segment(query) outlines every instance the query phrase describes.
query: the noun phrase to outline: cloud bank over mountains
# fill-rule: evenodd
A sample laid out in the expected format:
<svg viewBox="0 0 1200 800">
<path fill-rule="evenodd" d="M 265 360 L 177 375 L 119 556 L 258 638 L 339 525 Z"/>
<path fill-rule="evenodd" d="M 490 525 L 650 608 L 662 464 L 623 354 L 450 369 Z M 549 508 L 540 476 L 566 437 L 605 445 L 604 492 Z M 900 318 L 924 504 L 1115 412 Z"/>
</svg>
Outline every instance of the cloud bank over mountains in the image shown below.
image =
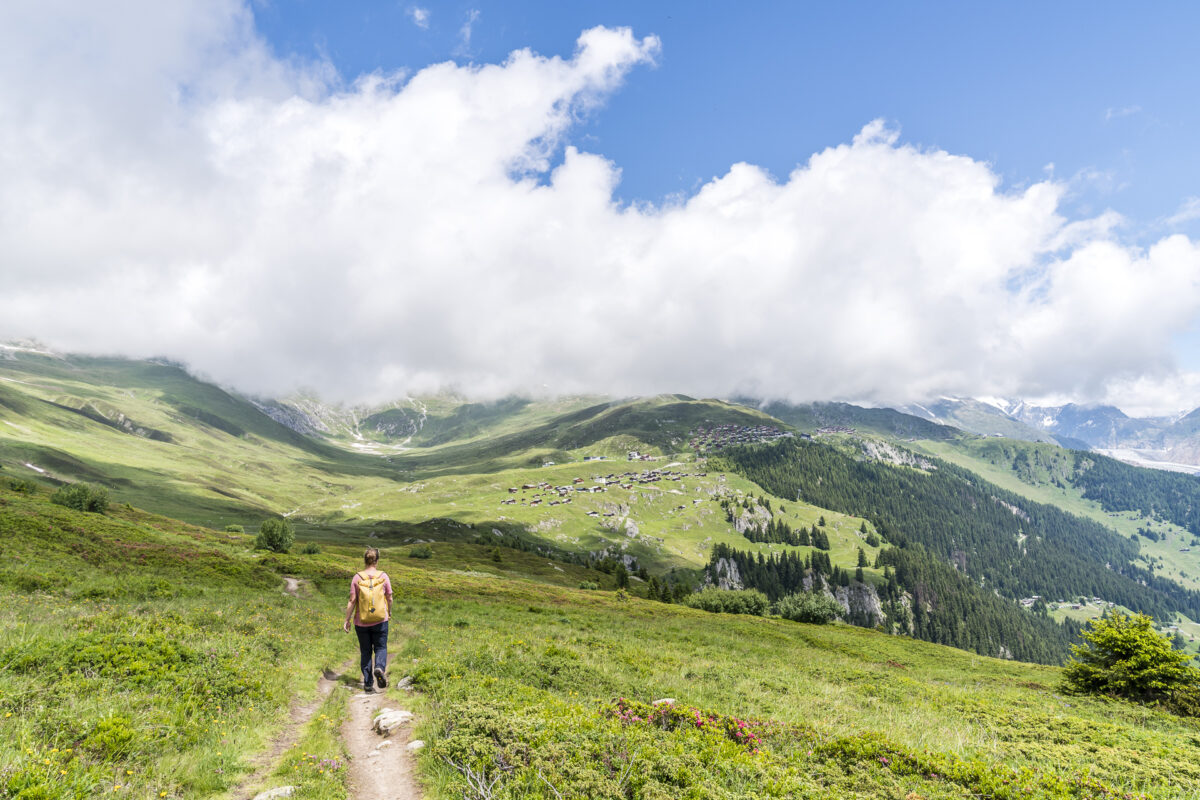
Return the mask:
<svg viewBox="0 0 1200 800">
<path fill-rule="evenodd" d="M 623 29 L 587 29 L 568 58 L 517 50 L 503 64 L 434 64 L 412 74 L 366 75 L 347 82 L 325 63 L 299 63 L 270 53 L 241 2 L 108 5 L 18 2 L 0 7 L 0 267 L 0 337 L 35 337 L 64 350 L 178 357 L 208 376 L 251 392 L 279 394 L 304 386 L 341 400 L 377 399 L 449 385 L 484 394 L 543 387 L 556 392 L 751 394 L 788 399 L 918 400 L 934 395 L 1076 396 L 1164 412 L 1200 403 L 1194 377 L 1178 373 L 1171 342 L 1200 315 L 1200 245 L 1178 234 L 1142 247 L 1123 240 L 1116 215 L 1068 220 L 1058 210 L 1066 185 L 1052 180 L 1005 188 L 987 162 L 905 143 L 885 123 L 870 122 L 848 142 L 814 154 L 784 177 L 741 162 L 688 196 L 653 205 L 620 205 L 613 199 L 621 167 L 571 144 L 572 126 L 663 54 L 659 40 Z"/>
</svg>

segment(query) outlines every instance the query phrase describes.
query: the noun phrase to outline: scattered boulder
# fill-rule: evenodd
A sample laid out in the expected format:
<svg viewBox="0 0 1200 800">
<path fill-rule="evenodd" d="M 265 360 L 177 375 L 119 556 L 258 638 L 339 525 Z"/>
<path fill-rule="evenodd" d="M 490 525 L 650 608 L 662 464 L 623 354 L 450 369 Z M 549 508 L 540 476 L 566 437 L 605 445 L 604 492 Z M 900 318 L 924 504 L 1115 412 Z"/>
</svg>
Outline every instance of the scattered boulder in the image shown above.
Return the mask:
<svg viewBox="0 0 1200 800">
<path fill-rule="evenodd" d="M 406 746 L 406 750 L 410 752 L 416 752 L 424 748 L 425 744 L 424 740 L 414 740 Z"/>
<path fill-rule="evenodd" d="M 278 798 L 291 797 L 298 787 L 291 785 L 287 785 L 268 790 L 260 793 L 255 796 L 252 800 L 277 800 Z"/>
<path fill-rule="evenodd" d="M 412 720 L 413 714 L 407 710 L 397 709 L 388 709 L 377 715 L 374 721 L 374 728 L 380 735 L 388 735 L 393 731 L 405 725 Z"/>
<path fill-rule="evenodd" d="M 656 706 L 661 705 L 674 705 L 676 701 L 672 698 L 661 698 L 663 699 L 654 700 L 652 705 Z"/>
<path fill-rule="evenodd" d="M 412 676 L 405 676 L 397 683 L 397 687 L 401 689 L 410 690 L 412 686 L 413 680 Z"/>
</svg>

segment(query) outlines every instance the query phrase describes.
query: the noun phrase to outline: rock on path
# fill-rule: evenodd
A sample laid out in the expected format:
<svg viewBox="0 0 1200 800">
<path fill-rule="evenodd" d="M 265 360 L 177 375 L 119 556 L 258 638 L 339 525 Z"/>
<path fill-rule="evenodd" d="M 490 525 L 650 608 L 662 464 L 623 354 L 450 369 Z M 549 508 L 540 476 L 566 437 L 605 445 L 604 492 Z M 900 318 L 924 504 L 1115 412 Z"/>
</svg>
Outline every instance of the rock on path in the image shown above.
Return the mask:
<svg viewBox="0 0 1200 800">
<path fill-rule="evenodd" d="M 418 800 L 421 794 L 415 778 L 412 760 L 415 750 L 409 747 L 412 713 L 398 708 L 382 693 L 356 695 L 350 699 L 350 713 L 342 728 L 342 736 L 350 756 L 349 769 L 349 797 L 376 800 Z"/>
</svg>

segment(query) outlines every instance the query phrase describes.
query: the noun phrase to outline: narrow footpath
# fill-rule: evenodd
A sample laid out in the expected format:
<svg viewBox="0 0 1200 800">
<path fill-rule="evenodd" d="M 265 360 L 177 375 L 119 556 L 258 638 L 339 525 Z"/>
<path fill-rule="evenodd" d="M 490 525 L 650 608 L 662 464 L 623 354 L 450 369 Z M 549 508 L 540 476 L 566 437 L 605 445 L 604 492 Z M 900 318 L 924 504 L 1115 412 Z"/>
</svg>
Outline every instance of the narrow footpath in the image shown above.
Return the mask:
<svg viewBox="0 0 1200 800">
<path fill-rule="evenodd" d="M 386 692 L 363 693 L 355 686 L 349 702 L 349 714 L 340 731 L 348 758 L 348 799 L 353 800 L 419 800 L 422 796 L 415 775 L 414 756 L 424 743 L 412 740 L 410 731 L 412 716 L 399 699 Z M 255 770 L 232 795 L 239 800 L 275 800 L 292 796 L 296 787 L 280 786 L 260 791 L 263 784 L 284 755 L 299 739 L 304 727 L 336 687 L 352 690 L 345 676 L 357 667 L 357 658 L 342 664 L 338 672 L 326 671 L 318 681 L 316 697 L 309 703 L 293 705 L 288 724 L 259 759 Z"/>
<path fill-rule="evenodd" d="M 421 794 L 414 773 L 413 754 L 424 744 L 411 739 L 411 715 L 398 703 L 384 693 L 354 695 L 350 702 L 350 713 L 342 728 L 343 740 L 349 754 L 349 797 L 355 800 L 419 800 Z"/>
<path fill-rule="evenodd" d="M 254 772 L 244 780 L 231 796 L 238 798 L 256 798 L 260 796 L 254 792 L 270 774 L 285 753 L 298 741 L 304 727 L 338 684 L 342 673 L 357 664 L 357 660 L 344 663 L 337 672 L 326 670 L 318 681 L 316 695 L 312 701 L 304 704 L 294 702 L 289 713 L 289 722 L 272 742 L 271 747 L 259 756 Z M 274 797 L 290 796 L 286 794 L 278 794 Z"/>
</svg>

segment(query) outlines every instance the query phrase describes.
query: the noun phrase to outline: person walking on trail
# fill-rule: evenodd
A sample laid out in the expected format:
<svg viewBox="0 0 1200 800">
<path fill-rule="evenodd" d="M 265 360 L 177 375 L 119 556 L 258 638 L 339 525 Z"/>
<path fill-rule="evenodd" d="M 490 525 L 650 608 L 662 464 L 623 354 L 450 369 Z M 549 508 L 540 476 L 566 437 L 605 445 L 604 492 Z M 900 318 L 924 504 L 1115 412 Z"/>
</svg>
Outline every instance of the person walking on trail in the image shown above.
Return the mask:
<svg viewBox="0 0 1200 800">
<path fill-rule="evenodd" d="M 348 632 L 353 621 L 360 649 L 360 661 L 363 678 L 363 685 L 365 693 L 373 693 L 375 685 L 386 689 L 387 646 L 388 628 L 393 594 L 389 576 L 378 569 L 379 549 L 371 548 L 364 553 L 364 570 L 358 573 L 351 579 L 350 594 L 343 629 Z"/>
</svg>

